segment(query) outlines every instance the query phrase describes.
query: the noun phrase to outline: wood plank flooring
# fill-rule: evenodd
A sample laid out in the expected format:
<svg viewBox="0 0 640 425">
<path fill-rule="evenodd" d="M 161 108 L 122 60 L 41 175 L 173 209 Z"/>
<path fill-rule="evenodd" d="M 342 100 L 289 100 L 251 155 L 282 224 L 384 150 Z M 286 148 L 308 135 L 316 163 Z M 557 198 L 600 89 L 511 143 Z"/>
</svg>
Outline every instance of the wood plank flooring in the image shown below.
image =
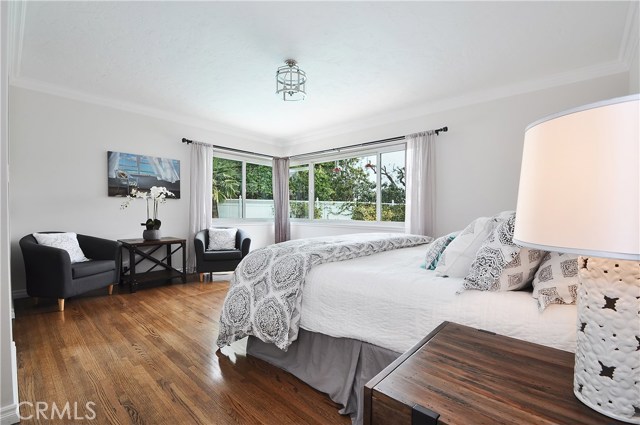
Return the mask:
<svg viewBox="0 0 640 425">
<path fill-rule="evenodd" d="M 112 296 L 107 295 L 107 289 L 67 300 L 64 312 L 58 312 L 55 300 L 43 300 L 35 307 L 29 299 L 16 300 L 16 317 L 13 327 L 18 359 L 18 385 L 21 404 L 22 424 L 145 424 L 149 425 L 201 424 L 205 425 L 252 424 L 351 424 L 349 418 L 338 414 L 339 407 L 327 397 L 286 372 L 245 354 L 242 345 L 233 346 L 237 354 L 228 357 L 220 353 L 215 344 L 221 307 L 229 282 L 217 281 L 200 284 L 195 276 L 187 283 L 141 288 L 131 295 L 125 287 L 116 288 Z M 54 402 L 58 410 L 52 410 Z"/>
</svg>

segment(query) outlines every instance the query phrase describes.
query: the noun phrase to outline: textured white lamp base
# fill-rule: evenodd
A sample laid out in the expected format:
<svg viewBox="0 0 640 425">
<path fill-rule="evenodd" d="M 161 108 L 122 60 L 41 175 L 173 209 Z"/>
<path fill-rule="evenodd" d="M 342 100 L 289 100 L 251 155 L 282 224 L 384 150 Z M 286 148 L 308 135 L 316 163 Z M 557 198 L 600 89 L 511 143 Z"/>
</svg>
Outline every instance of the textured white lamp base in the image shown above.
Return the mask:
<svg viewBox="0 0 640 425">
<path fill-rule="evenodd" d="M 574 392 L 577 398 L 591 408 L 607 416 L 629 423 L 640 424 L 640 262 L 579 257 L 579 273 L 581 284 L 578 290 L 578 326 L 574 378 Z"/>
</svg>

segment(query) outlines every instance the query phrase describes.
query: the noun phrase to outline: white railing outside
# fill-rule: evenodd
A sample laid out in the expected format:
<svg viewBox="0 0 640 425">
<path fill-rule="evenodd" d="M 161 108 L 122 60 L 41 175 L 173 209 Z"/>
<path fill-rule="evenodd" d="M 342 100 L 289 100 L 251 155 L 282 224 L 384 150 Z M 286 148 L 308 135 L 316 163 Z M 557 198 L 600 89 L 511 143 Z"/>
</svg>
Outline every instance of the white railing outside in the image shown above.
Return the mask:
<svg viewBox="0 0 640 425">
<path fill-rule="evenodd" d="M 274 218 L 274 205 L 273 200 L 254 200 L 250 199 L 245 201 L 246 205 L 246 213 L 245 218 Z M 242 217 L 242 211 L 243 203 L 242 199 L 229 199 L 231 200 L 226 200 L 218 204 L 218 218 L 238 218 Z"/>
<path fill-rule="evenodd" d="M 352 214 L 350 210 L 354 203 L 349 201 L 318 201 L 314 201 L 315 209 L 320 211 L 320 215 L 319 219 L 332 220 L 352 220 Z M 274 218 L 274 204 L 273 200 L 245 200 L 246 208 L 245 218 Z M 218 204 L 218 218 L 242 218 L 242 199 L 229 199 Z M 307 216 L 297 218 L 308 218 L 308 201 L 290 201 L 290 209 L 298 208 L 303 208 L 303 211 L 307 211 Z M 405 204 L 387 203 L 383 203 L 382 206 L 399 206 Z M 375 208 L 375 203 L 365 203 L 361 202 L 357 205 L 368 205 Z"/>
</svg>

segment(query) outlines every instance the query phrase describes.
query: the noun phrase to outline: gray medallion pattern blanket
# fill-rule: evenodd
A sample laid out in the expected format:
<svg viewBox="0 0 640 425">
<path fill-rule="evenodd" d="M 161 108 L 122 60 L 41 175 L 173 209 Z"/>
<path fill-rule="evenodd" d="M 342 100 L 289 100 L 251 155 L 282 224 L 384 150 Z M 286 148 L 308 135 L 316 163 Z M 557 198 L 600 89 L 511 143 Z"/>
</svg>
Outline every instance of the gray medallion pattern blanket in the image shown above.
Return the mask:
<svg viewBox="0 0 640 425">
<path fill-rule="evenodd" d="M 302 300 L 302 289 L 306 275 L 312 266 L 330 262 L 341 261 L 366 256 L 385 251 L 430 243 L 434 239 L 426 236 L 386 233 L 368 233 L 363 234 L 295 240 L 272 245 L 250 252 L 239 265 L 231 278 L 230 287 L 222 308 L 217 346 L 222 347 L 249 335 L 253 335 L 265 342 L 273 343 L 279 348 L 286 351 L 290 344 L 297 339 L 300 320 L 300 308 Z"/>
</svg>

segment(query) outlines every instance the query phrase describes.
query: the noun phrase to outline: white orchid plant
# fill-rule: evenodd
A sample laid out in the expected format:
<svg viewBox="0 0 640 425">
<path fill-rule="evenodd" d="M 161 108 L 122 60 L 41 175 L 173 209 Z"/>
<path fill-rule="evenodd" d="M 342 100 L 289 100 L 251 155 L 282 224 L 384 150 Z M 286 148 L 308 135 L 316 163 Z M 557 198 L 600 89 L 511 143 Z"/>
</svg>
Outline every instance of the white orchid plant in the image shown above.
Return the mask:
<svg viewBox="0 0 640 425">
<path fill-rule="evenodd" d="M 135 188 L 132 189 L 130 195 L 128 195 L 121 205 L 121 209 L 126 209 L 133 199 L 145 199 L 147 203 L 147 219 L 145 223 L 141 223 L 142 226 L 146 226 L 147 230 L 160 230 L 161 222 L 158 218 L 158 205 L 166 202 L 166 197 L 175 197 L 175 195 L 164 187 L 152 186 L 149 192 L 141 191 Z M 150 201 L 153 201 L 153 205 L 150 207 Z"/>
</svg>

